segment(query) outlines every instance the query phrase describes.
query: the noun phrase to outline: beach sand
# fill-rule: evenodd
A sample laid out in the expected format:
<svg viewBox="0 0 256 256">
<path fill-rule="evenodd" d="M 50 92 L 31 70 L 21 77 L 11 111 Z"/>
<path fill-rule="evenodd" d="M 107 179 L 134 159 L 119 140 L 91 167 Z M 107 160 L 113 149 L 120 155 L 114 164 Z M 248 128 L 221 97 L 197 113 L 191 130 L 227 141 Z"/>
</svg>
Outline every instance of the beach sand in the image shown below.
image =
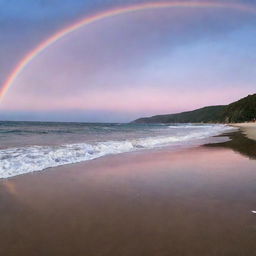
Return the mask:
<svg viewBox="0 0 256 256">
<path fill-rule="evenodd" d="M 247 137 L 251 139 L 256 140 L 256 122 L 252 123 L 243 123 L 233 124 L 232 126 L 240 128 L 246 135 Z"/>
<path fill-rule="evenodd" d="M 182 150 L 178 152 L 171 152 L 167 149 L 163 150 L 115 155 L 77 164 L 64 166 L 41 172 L 32 173 L 0 181 L 0 255 L 9 256 L 49 256 L 53 255 L 70 256 L 97 256 L 103 255 L 112 256 L 167 256 L 171 255 L 206 256 L 250 256 L 256 253 L 256 215 L 250 211 L 256 210 L 256 162 L 253 153 L 256 148 L 256 143 L 243 137 L 240 133 L 235 133 L 234 140 L 243 140 L 243 149 L 237 148 L 238 142 L 217 144 Z"/>
</svg>

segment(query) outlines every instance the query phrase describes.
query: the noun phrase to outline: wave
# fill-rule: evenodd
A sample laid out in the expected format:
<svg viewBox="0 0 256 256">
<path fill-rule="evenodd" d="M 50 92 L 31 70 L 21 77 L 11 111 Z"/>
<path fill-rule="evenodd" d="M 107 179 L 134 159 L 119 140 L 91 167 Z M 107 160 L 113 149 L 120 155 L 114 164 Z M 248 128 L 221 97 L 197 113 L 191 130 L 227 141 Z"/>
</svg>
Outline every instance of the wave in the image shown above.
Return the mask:
<svg viewBox="0 0 256 256">
<path fill-rule="evenodd" d="M 216 125 L 208 127 L 204 126 L 199 129 L 193 129 L 184 135 L 175 135 L 150 137 L 120 141 L 114 141 L 98 142 L 94 144 L 83 143 L 75 144 L 70 144 L 58 146 L 34 146 L 14 148 L 9 148 L 0 150 L 0 178 L 5 178 L 36 171 L 40 171 L 48 168 L 90 160 L 112 154 L 117 154 L 139 150 L 145 149 L 149 149 L 171 145 L 181 145 L 185 143 L 190 143 L 194 141 L 218 135 L 226 131 L 229 131 L 234 128 L 223 125 Z"/>
<path fill-rule="evenodd" d="M 217 126 L 215 125 L 197 125 L 193 124 L 189 125 L 190 124 L 183 125 L 177 124 L 179 125 L 174 125 L 168 126 L 169 128 L 176 129 L 189 129 L 193 128 L 191 129 L 207 128 L 211 128 Z"/>
</svg>

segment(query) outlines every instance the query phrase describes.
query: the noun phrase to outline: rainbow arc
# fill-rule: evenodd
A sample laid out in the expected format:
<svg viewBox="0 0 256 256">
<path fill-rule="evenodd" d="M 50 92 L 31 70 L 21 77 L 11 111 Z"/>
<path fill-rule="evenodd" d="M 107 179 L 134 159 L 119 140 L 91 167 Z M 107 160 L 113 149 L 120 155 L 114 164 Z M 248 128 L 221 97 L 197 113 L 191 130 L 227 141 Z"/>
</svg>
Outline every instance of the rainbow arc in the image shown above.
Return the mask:
<svg viewBox="0 0 256 256">
<path fill-rule="evenodd" d="M 251 6 L 235 3 L 199 2 L 183 1 L 185 2 L 163 2 L 139 4 L 105 11 L 85 18 L 80 21 L 61 30 L 47 39 L 41 43 L 26 55 L 16 66 L 9 76 L 0 90 L 0 102 L 8 90 L 16 79 L 21 73 L 24 68 L 30 63 L 42 52 L 50 46 L 62 38 L 75 31 L 82 27 L 86 26 L 98 21 L 108 18 L 127 13 L 141 11 L 149 9 L 172 8 L 224 8 L 233 9 L 245 12 L 256 14 L 256 9 Z"/>
</svg>

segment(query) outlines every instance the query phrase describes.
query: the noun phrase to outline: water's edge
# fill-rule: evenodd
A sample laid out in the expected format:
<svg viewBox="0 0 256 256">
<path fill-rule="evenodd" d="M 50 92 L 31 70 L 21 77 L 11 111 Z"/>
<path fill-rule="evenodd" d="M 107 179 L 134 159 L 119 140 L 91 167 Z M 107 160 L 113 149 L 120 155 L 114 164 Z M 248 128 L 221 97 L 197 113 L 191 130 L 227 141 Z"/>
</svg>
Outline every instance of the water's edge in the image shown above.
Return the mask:
<svg viewBox="0 0 256 256">
<path fill-rule="evenodd" d="M 0 178 L 7 178 L 27 173 L 44 170 L 49 168 L 86 161 L 98 158 L 103 156 L 124 153 L 157 148 L 166 147 L 166 146 L 174 148 L 184 145 L 188 146 L 201 145 L 206 143 L 205 139 L 222 134 L 229 131 L 234 130 L 234 128 L 224 125 L 210 125 L 198 126 L 188 125 L 176 126 L 167 126 L 171 133 L 160 136 L 148 137 L 115 141 L 114 140 L 91 143 L 80 143 L 59 145 L 49 146 L 35 145 L 23 147 L 18 147 L 3 149 L 0 150 Z M 180 133 L 176 131 L 182 131 Z"/>
</svg>

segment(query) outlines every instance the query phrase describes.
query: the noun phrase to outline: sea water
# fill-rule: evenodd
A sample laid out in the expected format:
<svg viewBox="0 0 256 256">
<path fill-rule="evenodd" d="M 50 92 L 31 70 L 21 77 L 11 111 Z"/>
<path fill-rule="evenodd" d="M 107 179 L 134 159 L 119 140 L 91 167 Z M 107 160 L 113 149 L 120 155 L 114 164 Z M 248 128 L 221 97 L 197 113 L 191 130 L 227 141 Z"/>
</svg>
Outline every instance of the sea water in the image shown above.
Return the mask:
<svg viewBox="0 0 256 256">
<path fill-rule="evenodd" d="M 111 154 L 118 154 L 128 152 L 146 150 L 163 147 L 172 147 L 173 149 L 184 146 L 190 146 L 204 144 L 208 138 L 227 132 L 232 131 L 233 128 L 225 125 L 217 124 L 198 125 L 194 124 L 128 124 L 84 123 L 69 123 L 25 122 L 0 122 L 0 178 L 5 178 L 67 164 L 70 164 L 94 159 Z"/>
</svg>

